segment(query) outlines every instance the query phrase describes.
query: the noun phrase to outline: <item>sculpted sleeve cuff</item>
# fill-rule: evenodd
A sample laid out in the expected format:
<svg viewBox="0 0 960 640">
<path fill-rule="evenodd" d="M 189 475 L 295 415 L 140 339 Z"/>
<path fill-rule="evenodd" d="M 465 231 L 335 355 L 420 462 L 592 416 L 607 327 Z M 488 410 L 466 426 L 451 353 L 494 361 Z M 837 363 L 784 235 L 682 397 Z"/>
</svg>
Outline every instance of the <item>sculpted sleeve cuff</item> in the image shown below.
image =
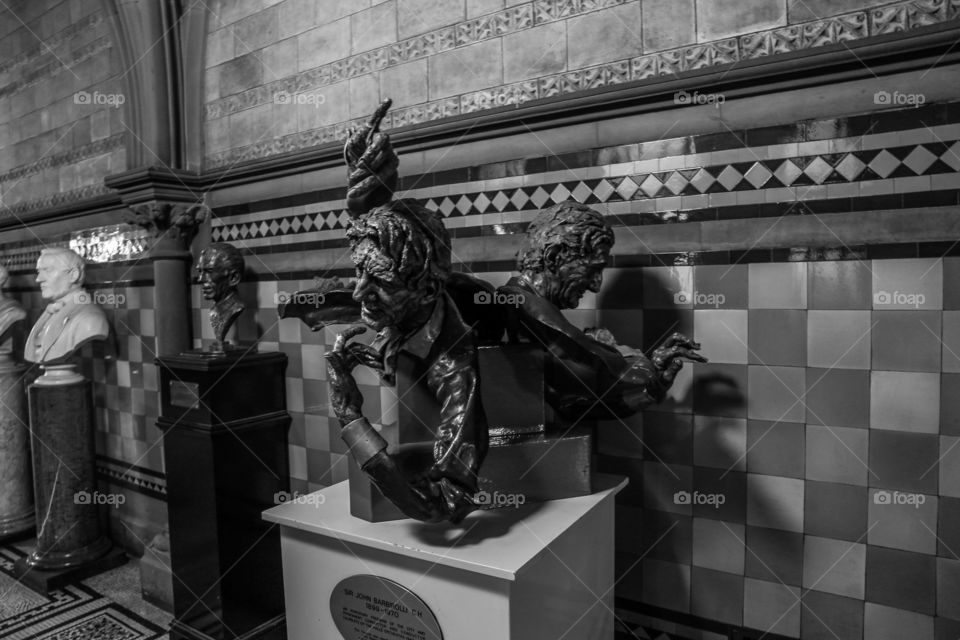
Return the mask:
<svg viewBox="0 0 960 640">
<path fill-rule="evenodd" d="M 387 442 L 370 424 L 366 418 L 362 417 L 345 425 L 341 431 L 341 437 L 348 447 L 350 453 L 362 468 L 372 458 L 382 451 L 387 448 Z"/>
</svg>

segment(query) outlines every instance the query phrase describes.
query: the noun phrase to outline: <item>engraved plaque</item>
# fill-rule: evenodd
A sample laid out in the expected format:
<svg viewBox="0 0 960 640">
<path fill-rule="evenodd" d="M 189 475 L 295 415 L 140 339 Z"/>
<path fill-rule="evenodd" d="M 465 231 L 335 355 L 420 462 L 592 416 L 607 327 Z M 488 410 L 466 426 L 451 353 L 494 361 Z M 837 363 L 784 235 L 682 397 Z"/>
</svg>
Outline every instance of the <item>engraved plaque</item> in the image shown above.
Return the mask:
<svg viewBox="0 0 960 640">
<path fill-rule="evenodd" d="M 170 404 L 174 406 L 183 407 L 190 409 L 197 409 L 199 406 L 199 387 L 197 383 L 189 383 L 176 380 L 170 381 Z"/>
<path fill-rule="evenodd" d="M 334 587 L 330 600 L 331 613 L 337 628 L 345 640 L 443 640 L 443 635 L 435 616 L 425 602 L 410 590 L 392 580 L 372 575 L 355 575 L 344 579 Z"/>
</svg>

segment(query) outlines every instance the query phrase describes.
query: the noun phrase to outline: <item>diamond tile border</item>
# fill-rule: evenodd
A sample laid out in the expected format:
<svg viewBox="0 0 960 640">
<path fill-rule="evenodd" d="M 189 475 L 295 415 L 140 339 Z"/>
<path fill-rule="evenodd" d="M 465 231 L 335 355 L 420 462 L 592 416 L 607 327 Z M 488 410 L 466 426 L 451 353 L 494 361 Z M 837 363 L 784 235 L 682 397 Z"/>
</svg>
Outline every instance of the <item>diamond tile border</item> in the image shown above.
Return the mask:
<svg viewBox="0 0 960 640">
<path fill-rule="evenodd" d="M 422 123 L 442 118 L 635 81 L 777 54 L 848 42 L 868 37 L 931 25 L 960 17 L 960 2 L 952 0 L 914 0 L 876 9 L 867 10 L 707 43 L 702 43 L 526 81 L 463 94 L 399 109 L 387 115 L 381 126 L 386 129 Z M 277 92 L 295 93 L 309 91 L 334 82 L 391 66 L 389 49 L 404 49 L 404 58 L 397 57 L 397 64 L 461 46 L 456 34 L 460 26 L 527 9 L 531 5 L 521 5 L 498 13 L 333 63 L 208 103 L 205 111 L 208 120 L 270 102 Z M 342 140 L 349 126 L 361 124 L 360 118 L 288 135 L 206 156 L 207 168 L 212 169 Z M 621 0 L 549 0 L 557 19 L 625 2 Z M 520 30 L 540 24 L 537 11 L 527 23 L 527 18 L 514 17 L 506 21 L 510 29 Z M 472 29 L 468 32 L 498 37 L 496 30 Z M 463 40 L 463 45 L 477 40 Z M 439 37 L 448 31 L 450 37 Z"/>
<path fill-rule="evenodd" d="M 688 166 L 696 160 L 692 154 L 671 160 L 670 165 L 680 167 L 672 170 L 636 172 L 625 170 L 620 175 L 597 178 L 585 177 L 596 172 L 596 166 L 567 170 L 566 180 L 556 180 L 557 171 L 524 176 L 522 186 L 475 191 L 476 182 L 409 190 L 403 196 L 417 198 L 428 208 L 438 210 L 446 220 L 464 219 L 462 226 L 490 225 L 484 215 L 520 213 L 529 218 L 540 209 L 571 198 L 588 205 L 620 202 L 647 201 L 646 211 L 692 211 L 708 207 L 710 195 L 752 191 L 762 195 L 760 202 L 802 201 L 811 193 L 836 185 L 854 185 L 867 181 L 874 187 L 889 186 L 889 192 L 929 190 L 929 185 L 919 185 L 914 189 L 896 189 L 896 181 L 905 178 L 946 174 L 955 178 L 960 187 L 960 176 L 951 161 L 960 154 L 960 138 L 940 142 L 761 160 L 769 155 L 763 147 L 738 150 L 754 160 L 701 166 Z M 253 241 L 283 238 L 286 243 L 338 237 L 350 219 L 340 199 L 313 204 L 310 213 L 300 208 L 293 214 L 287 209 L 241 214 L 235 217 L 219 211 L 212 223 L 212 240 L 217 241 Z M 851 195 L 842 191 L 832 197 L 827 189 L 826 198 Z M 526 222 L 522 215 L 516 219 L 503 221 Z M 251 242 L 248 246 L 268 243 Z M 640 163 L 627 163 L 633 168 Z"/>
</svg>

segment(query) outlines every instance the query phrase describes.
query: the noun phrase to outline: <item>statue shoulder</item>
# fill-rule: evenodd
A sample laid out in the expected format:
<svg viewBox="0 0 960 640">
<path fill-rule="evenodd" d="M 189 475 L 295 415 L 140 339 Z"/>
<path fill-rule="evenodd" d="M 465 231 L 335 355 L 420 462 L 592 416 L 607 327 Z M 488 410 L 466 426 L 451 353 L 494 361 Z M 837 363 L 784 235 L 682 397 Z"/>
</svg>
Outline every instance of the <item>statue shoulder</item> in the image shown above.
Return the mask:
<svg viewBox="0 0 960 640">
<path fill-rule="evenodd" d="M 71 320 L 75 325 L 77 330 L 87 330 L 92 333 L 100 333 L 105 334 L 109 332 L 109 324 L 105 313 L 101 307 L 95 304 L 81 304 L 74 307 L 70 312 Z"/>
</svg>

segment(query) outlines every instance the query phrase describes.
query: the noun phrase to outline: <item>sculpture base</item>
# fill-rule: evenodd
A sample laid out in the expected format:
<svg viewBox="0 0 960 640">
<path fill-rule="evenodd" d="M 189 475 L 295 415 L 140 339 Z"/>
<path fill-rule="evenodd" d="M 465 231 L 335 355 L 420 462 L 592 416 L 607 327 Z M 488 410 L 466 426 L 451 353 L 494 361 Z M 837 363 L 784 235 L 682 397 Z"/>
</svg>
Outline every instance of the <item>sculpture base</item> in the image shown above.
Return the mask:
<svg viewBox="0 0 960 640">
<path fill-rule="evenodd" d="M 430 525 L 411 520 L 373 524 L 349 516 L 345 482 L 266 511 L 263 518 L 281 526 L 288 640 L 342 639 L 337 623 L 362 627 L 352 638 L 424 638 L 432 640 L 557 640 L 612 640 L 615 634 L 613 609 L 615 496 L 627 483 L 622 477 L 597 476 L 598 491 L 591 495 L 516 508 L 472 513 L 459 527 Z M 350 577 L 374 586 L 384 584 L 379 578 L 396 583 L 388 599 L 401 601 L 391 607 L 400 617 L 387 617 L 383 601 L 372 601 L 368 592 L 358 590 L 346 595 L 340 584 Z M 427 633 L 408 612 L 423 607 L 435 618 L 440 632 Z M 402 596 L 402 588 L 411 591 L 417 599 Z"/>
<path fill-rule="evenodd" d="M 174 620 L 169 639 L 228 640 L 271 637 L 278 615 L 282 621 L 283 597 L 278 533 L 261 521 L 260 514 L 288 493 L 289 479 L 287 433 L 291 419 L 285 408 L 285 354 L 263 353 L 235 349 L 223 354 L 196 351 L 160 358 L 161 415 L 156 424 L 163 434 L 164 459 L 167 479 L 170 563 Z"/>
<path fill-rule="evenodd" d="M 30 538 L 35 531 L 36 518 L 34 510 L 31 510 L 19 516 L 13 516 L 0 521 L 0 543 L 7 543 Z"/>
<path fill-rule="evenodd" d="M 47 595 L 52 591 L 83 580 L 108 570 L 121 566 L 127 562 L 127 556 L 122 549 L 114 547 L 104 555 L 80 565 L 58 570 L 46 570 L 30 565 L 27 558 L 22 558 L 14 563 L 13 570 L 15 578 L 28 587 L 37 592 Z"/>
<path fill-rule="evenodd" d="M 286 623 L 285 615 L 279 615 L 253 629 L 231 637 L 231 640 L 287 640 L 287 636 L 285 631 Z M 171 624 L 169 630 L 169 640 L 218 640 L 216 636 L 211 636 L 175 619 Z"/>
<path fill-rule="evenodd" d="M 13 362 L 9 355 L 0 351 L 0 444 L 0 522 L 0 541 L 8 541 L 24 537 L 35 530 L 36 519 L 33 498 L 30 443 L 30 435 L 23 380 L 26 367 Z"/>
<path fill-rule="evenodd" d="M 566 434 L 557 431 L 496 437 L 491 439 L 488 453 L 480 468 L 479 500 L 490 499 L 484 507 L 512 506 L 518 501 L 532 503 L 587 495 L 592 492 L 592 458 L 593 441 L 592 430 L 583 426 L 569 430 Z M 407 517 L 378 491 L 351 457 L 349 457 L 349 477 L 350 511 L 353 516 L 369 522 L 384 522 L 402 519 Z M 413 445 L 402 445 L 399 450 L 401 460 L 420 460 L 409 465 L 413 469 L 428 468 L 433 446 L 431 442 Z"/>
</svg>

